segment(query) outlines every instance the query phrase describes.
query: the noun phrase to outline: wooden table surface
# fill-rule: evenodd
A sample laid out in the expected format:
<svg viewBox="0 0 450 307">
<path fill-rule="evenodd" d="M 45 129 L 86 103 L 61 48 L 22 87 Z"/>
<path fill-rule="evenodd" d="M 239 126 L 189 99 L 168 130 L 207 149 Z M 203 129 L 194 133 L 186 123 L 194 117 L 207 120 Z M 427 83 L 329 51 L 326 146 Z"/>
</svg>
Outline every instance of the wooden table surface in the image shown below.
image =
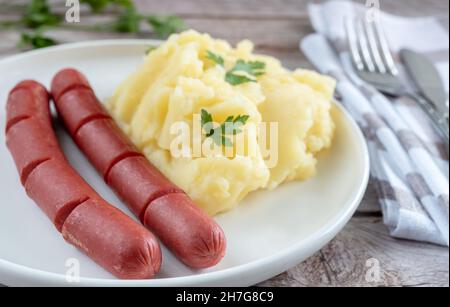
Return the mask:
<svg viewBox="0 0 450 307">
<path fill-rule="evenodd" d="M 382 221 L 373 187 L 369 185 L 367 192 L 359 210 L 340 234 L 329 244 L 306 261 L 287 271 L 260 284 L 264 286 L 449 286 L 449 249 L 428 244 L 394 239 L 390 236 Z M 255 43 L 257 52 L 273 55 L 281 59 L 285 66 L 292 68 L 299 67 L 312 68 L 298 49 L 298 42 L 306 35 L 312 32 L 306 9 L 307 0 L 136 0 L 135 2 L 141 10 L 149 13 L 176 14 L 184 19 L 188 27 L 209 33 L 213 36 L 226 39 L 233 43 L 245 38 L 251 39 Z M 448 19 L 449 2 L 445 0 L 380 0 L 381 8 L 385 11 L 407 16 L 435 16 Z M 99 33 L 58 29 L 49 31 L 49 35 L 63 42 L 111 38 L 130 38 L 128 34 Z M 15 47 L 20 32 L 14 30 L 0 31 L 0 58 L 20 52 Z M 368 265 L 374 258 L 379 264 L 381 273 L 378 282 L 366 278 L 369 269 Z M 108 13 L 101 16 L 94 16 L 82 10 L 81 19 L 83 25 L 109 19 Z M 18 11 L 0 11 L 0 21 L 18 16 Z M 64 10 L 64 1 L 52 1 L 60 3 L 60 9 Z M 144 33 L 138 37 L 150 37 L 151 33 Z M 10 1 L 0 0 L 5 3 Z"/>
</svg>

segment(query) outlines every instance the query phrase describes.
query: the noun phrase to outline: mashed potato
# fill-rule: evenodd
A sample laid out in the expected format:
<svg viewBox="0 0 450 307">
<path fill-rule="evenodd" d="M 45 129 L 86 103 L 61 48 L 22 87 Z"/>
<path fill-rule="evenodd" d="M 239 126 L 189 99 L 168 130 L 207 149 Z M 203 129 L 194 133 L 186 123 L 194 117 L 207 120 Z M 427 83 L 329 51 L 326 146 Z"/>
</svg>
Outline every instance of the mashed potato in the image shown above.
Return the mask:
<svg viewBox="0 0 450 307">
<path fill-rule="evenodd" d="M 125 80 L 117 89 L 107 105 L 112 115 L 146 157 L 171 180 L 187 192 L 195 202 L 211 215 L 231 209 L 250 192 L 262 188 L 274 188 L 283 182 L 296 179 L 307 179 L 315 174 L 316 154 L 331 145 L 334 127 L 330 114 L 331 102 L 335 84 L 332 79 L 307 70 L 288 71 L 274 58 L 253 54 L 253 45 L 247 41 L 242 42 L 234 49 L 225 41 L 212 39 L 209 35 L 199 34 L 193 30 L 169 37 L 168 41 L 147 55 L 142 66 Z M 242 132 L 233 137 L 243 140 L 247 146 L 245 151 L 234 150 L 231 156 L 223 154 L 181 157 L 173 157 L 171 150 L 171 144 L 177 136 L 170 128 L 177 122 L 186 122 L 192 129 L 199 124 L 192 115 L 199 114 L 206 109 L 219 124 L 223 122 L 230 116 L 249 115 Z M 258 140 L 260 132 L 250 129 L 251 125 L 257 126 L 263 122 L 278 122 L 278 159 L 276 165 L 269 165 Z M 238 60 L 265 62 L 264 73 L 252 82 L 233 85 L 225 80 L 225 74 L 232 69 Z M 197 139 L 194 134 L 190 138 L 191 153 L 196 142 L 202 144 L 212 140 L 204 135 Z M 221 56 L 224 63 L 219 65 L 207 57 L 208 51 Z M 253 77 L 243 72 L 243 76 Z"/>
</svg>

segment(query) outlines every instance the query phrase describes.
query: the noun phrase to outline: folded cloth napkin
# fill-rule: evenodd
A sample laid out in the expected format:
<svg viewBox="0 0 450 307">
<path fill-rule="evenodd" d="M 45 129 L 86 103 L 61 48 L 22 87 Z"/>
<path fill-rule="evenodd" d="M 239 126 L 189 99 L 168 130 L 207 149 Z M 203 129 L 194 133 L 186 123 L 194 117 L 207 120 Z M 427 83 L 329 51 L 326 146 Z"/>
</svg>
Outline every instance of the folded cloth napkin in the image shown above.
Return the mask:
<svg viewBox="0 0 450 307">
<path fill-rule="evenodd" d="M 372 163 L 371 176 L 376 186 L 383 216 L 392 236 L 449 246 L 449 185 L 448 178 L 449 166 L 447 149 L 434 130 L 426 117 L 415 103 L 404 97 L 394 100 L 389 100 L 375 89 L 358 78 L 354 72 L 348 52 L 344 27 L 344 19 L 363 16 L 368 11 L 366 7 L 347 1 L 330 1 L 322 4 L 309 4 L 310 18 L 314 28 L 320 34 L 314 34 L 302 40 L 301 47 L 307 57 L 318 69 L 335 77 L 338 81 L 337 91 L 341 95 L 343 103 L 358 123 L 366 135 Z M 448 65 L 449 35 L 444 25 L 449 23 L 430 18 L 410 19 L 380 13 L 380 21 L 382 26 L 388 29 L 387 34 L 394 54 L 405 47 L 426 53 L 435 63 L 445 82 L 448 86 L 449 63 Z M 405 35 L 405 33 L 414 33 L 414 35 Z"/>
</svg>

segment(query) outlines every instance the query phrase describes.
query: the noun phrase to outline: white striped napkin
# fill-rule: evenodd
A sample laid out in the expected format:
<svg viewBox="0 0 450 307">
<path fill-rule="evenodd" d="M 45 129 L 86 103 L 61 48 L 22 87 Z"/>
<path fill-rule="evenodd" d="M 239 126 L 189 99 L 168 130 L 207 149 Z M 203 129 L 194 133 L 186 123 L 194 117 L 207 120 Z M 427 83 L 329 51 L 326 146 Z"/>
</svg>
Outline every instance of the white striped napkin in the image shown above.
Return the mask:
<svg viewBox="0 0 450 307">
<path fill-rule="evenodd" d="M 414 103 L 405 98 L 390 101 L 369 85 L 360 80 L 353 71 L 345 43 L 344 19 L 348 17 L 364 16 L 365 7 L 345 1 L 331 1 L 324 4 L 310 4 L 309 10 L 312 23 L 318 34 L 308 37 L 302 42 L 301 47 L 309 59 L 318 69 L 335 77 L 338 81 L 338 91 L 345 105 L 357 121 L 365 133 L 368 141 L 372 165 L 372 180 L 376 185 L 385 222 L 393 236 L 403 238 L 434 243 L 448 246 L 449 239 L 448 158 L 445 147 L 431 127 L 429 122 Z M 448 34 L 435 19 L 407 19 L 386 14 L 381 14 L 381 23 L 390 30 L 388 39 L 395 42 L 394 52 L 406 47 L 427 53 L 439 62 L 437 66 L 444 77 L 448 78 Z M 407 29 L 416 34 L 414 39 L 404 34 Z M 446 51 L 447 57 L 443 56 Z"/>
</svg>

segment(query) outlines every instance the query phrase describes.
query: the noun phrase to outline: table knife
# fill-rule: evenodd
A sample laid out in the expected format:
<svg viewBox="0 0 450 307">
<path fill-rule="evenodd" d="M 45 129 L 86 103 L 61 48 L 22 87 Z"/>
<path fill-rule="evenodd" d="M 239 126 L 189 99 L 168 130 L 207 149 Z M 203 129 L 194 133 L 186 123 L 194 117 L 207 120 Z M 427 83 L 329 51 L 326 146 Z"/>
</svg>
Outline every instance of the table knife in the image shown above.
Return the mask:
<svg viewBox="0 0 450 307">
<path fill-rule="evenodd" d="M 449 112 L 448 97 L 442 80 L 434 64 L 424 55 L 408 49 L 404 49 L 400 51 L 400 56 L 412 80 L 418 89 L 421 95 L 430 102 L 431 102 L 439 113 L 445 117 L 447 126 L 448 126 Z"/>
</svg>

